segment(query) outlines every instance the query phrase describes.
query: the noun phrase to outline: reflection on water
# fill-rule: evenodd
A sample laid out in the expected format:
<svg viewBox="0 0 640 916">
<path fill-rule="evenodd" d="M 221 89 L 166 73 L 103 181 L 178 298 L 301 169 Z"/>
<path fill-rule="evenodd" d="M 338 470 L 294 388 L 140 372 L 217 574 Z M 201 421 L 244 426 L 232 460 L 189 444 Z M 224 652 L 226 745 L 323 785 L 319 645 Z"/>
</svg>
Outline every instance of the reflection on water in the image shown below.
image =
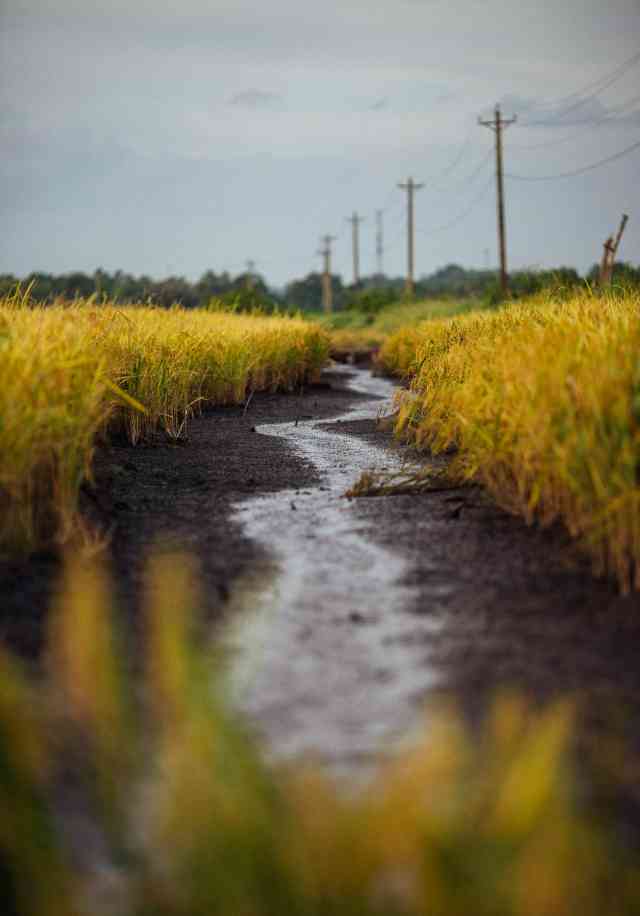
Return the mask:
<svg viewBox="0 0 640 916">
<path fill-rule="evenodd" d="M 256 497 L 237 505 L 237 515 L 247 535 L 267 548 L 273 564 L 255 571 L 235 592 L 226 643 L 231 647 L 230 682 L 235 702 L 255 723 L 275 755 L 288 757 L 311 751 L 340 768 L 371 759 L 407 733 L 417 719 L 418 699 L 435 681 L 426 661 L 425 641 L 434 624 L 427 614 L 420 622 L 405 612 L 413 596 L 413 588 L 401 583 L 408 569 L 403 557 L 370 541 L 344 493 L 363 470 L 400 465 L 400 456 L 352 437 L 320 428 L 320 421 L 258 426 L 258 433 L 284 438 L 318 469 L 321 485 L 301 491 L 290 490 Z M 375 417 L 388 406 L 394 390 L 390 382 L 361 371 L 350 387 L 373 396 L 340 418 L 345 421 Z"/>
</svg>

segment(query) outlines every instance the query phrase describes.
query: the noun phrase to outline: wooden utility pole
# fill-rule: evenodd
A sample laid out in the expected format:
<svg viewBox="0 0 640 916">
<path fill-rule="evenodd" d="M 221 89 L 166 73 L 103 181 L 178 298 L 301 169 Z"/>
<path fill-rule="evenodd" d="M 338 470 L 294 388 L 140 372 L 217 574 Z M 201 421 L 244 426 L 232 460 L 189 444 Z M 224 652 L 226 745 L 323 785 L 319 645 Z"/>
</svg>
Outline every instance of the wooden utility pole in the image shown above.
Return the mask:
<svg viewBox="0 0 640 916">
<path fill-rule="evenodd" d="M 363 218 L 358 216 L 357 212 L 354 211 L 353 215 L 349 218 L 347 218 L 347 222 L 351 223 L 352 227 L 352 240 L 353 262 L 353 281 L 355 287 L 360 283 L 359 257 L 359 224 L 365 220 Z"/>
<path fill-rule="evenodd" d="M 333 305 L 332 296 L 331 257 L 331 244 L 336 238 L 330 235 L 326 235 L 321 238 L 323 246 L 318 253 L 322 256 L 324 262 L 322 280 L 322 305 L 324 310 L 327 314 L 332 312 Z"/>
<path fill-rule="evenodd" d="M 508 282 L 506 248 L 504 204 L 503 171 L 502 133 L 505 128 L 516 122 L 517 118 L 505 119 L 501 116 L 500 106 L 496 105 L 493 120 L 486 121 L 479 118 L 478 123 L 493 130 L 495 134 L 497 203 L 498 233 L 500 264 L 500 285 L 503 296 L 508 294 Z"/>
<path fill-rule="evenodd" d="M 252 290 L 255 285 L 255 278 L 254 271 L 256 266 L 255 261 L 250 259 L 246 261 L 247 270 L 245 282 L 246 288 L 248 290 Z"/>
<path fill-rule="evenodd" d="M 403 190 L 407 191 L 407 273 L 405 285 L 405 291 L 408 296 L 413 296 L 414 292 L 414 192 L 421 189 L 425 186 L 417 183 L 416 184 L 410 176 L 406 184 L 401 182 L 398 187 Z"/>
<path fill-rule="evenodd" d="M 618 232 L 614 241 L 613 237 L 609 237 L 605 242 L 603 246 L 604 250 L 600 270 L 600 286 L 611 286 L 615 258 L 625 228 L 628 221 L 628 214 L 623 214 Z"/>
<path fill-rule="evenodd" d="M 381 280 L 383 276 L 383 254 L 384 250 L 383 243 L 383 210 L 376 210 L 376 253 L 377 275 L 379 280 Z"/>
</svg>

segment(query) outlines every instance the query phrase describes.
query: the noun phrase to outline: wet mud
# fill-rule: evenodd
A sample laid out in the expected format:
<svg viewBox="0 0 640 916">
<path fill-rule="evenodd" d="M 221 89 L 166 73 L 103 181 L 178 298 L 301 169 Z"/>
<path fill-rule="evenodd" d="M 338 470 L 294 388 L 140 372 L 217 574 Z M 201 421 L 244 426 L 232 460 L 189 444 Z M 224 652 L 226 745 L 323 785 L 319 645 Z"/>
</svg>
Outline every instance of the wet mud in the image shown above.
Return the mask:
<svg viewBox="0 0 640 916">
<path fill-rule="evenodd" d="M 125 632 L 134 644 L 141 641 L 141 608 L 147 561 L 151 552 L 163 546 L 187 552 L 195 557 L 201 576 L 203 616 L 206 621 L 217 621 L 222 615 L 234 582 L 259 562 L 263 551 L 246 536 L 238 522 L 231 517 L 234 502 L 257 492 L 266 493 L 292 486 L 301 488 L 320 481 L 316 468 L 282 441 L 256 429 L 277 422 L 302 423 L 312 419 L 336 417 L 366 396 L 345 389 L 345 372 L 338 376 L 326 371 L 321 383 L 290 394 L 254 395 L 245 407 L 212 409 L 190 421 L 187 440 L 181 444 L 158 440 L 134 447 L 116 443 L 100 446 L 94 460 L 93 483 L 83 487 L 81 509 L 88 521 L 108 542 L 102 554 L 113 574 L 115 593 Z M 0 641 L 28 661 L 39 660 L 45 642 L 47 615 L 61 574 L 61 553 L 52 549 L 23 560 L 0 558 Z"/>
<path fill-rule="evenodd" d="M 191 422 L 185 446 L 157 443 L 149 447 L 108 446 L 97 455 L 94 487 L 85 497 L 88 513 L 111 531 L 108 555 L 115 574 L 119 608 L 134 642 L 141 639 L 140 602 L 146 559 L 158 543 L 170 543 L 195 555 L 201 567 L 204 619 L 215 622 L 214 635 L 228 646 L 230 692 L 277 755 L 313 751 L 338 769 L 365 766 L 373 754 L 390 751 L 423 720 L 421 710 L 442 694 L 452 695 L 475 723 L 499 690 L 516 689 L 539 702 L 570 694 L 579 700 L 581 740 L 597 745 L 618 739 L 626 751 L 640 749 L 640 672 L 636 657 L 640 631 L 640 596 L 621 596 L 613 583 L 598 580 L 560 529 L 541 531 L 502 511 L 477 488 L 347 501 L 341 495 L 365 467 L 394 467 L 403 456 L 374 421 L 390 395 L 390 385 L 361 371 L 340 369 L 326 376 L 322 386 L 291 395 L 255 396 L 246 408 L 215 410 Z M 41 649 L 47 608 L 61 562 L 54 554 L 43 554 L 25 563 L 0 563 L 0 631 L 3 641 L 26 658 L 37 658 Z"/>
<path fill-rule="evenodd" d="M 237 617 L 236 644 L 242 646 L 240 701 L 278 753 L 290 754 L 313 749 L 337 767 L 366 764 L 370 754 L 390 751 L 417 726 L 428 726 L 428 710 L 439 696 L 453 697 L 472 723 L 480 722 L 498 693 L 515 690 L 537 704 L 568 696 L 576 702 L 578 746 L 582 749 L 615 748 L 622 760 L 640 750 L 640 667 L 635 659 L 640 632 L 640 596 L 622 596 L 613 582 L 595 579 L 589 566 L 560 526 L 547 530 L 529 526 L 500 509 L 479 487 L 346 501 L 338 497 L 364 468 L 396 467 L 406 456 L 375 423 L 380 404 L 364 403 L 336 421 L 310 423 L 303 435 L 281 424 L 268 432 L 290 442 L 297 454 L 314 463 L 324 484 L 300 495 L 288 492 L 250 500 L 236 513 L 246 532 L 269 549 L 276 566 L 252 595 L 253 606 L 264 611 Z M 359 372 L 354 387 L 377 387 L 368 374 Z M 385 394 L 383 380 L 375 392 Z"/>
<path fill-rule="evenodd" d="M 402 461 L 400 452 L 335 432 L 319 420 L 296 423 L 275 424 L 258 430 L 289 444 L 296 454 L 312 464 L 320 477 L 317 485 L 258 496 L 237 504 L 234 520 L 268 553 L 271 562 L 253 581 L 253 587 L 240 601 L 245 606 L 231 616 L 226 643 L 235 652 L 230 674 L 235 701 L 256 725 L 273 754 L 290 757 L 311 752 L 337 768 L 363 765 L 406 736 L 416 722 L 416 697 L 423 697 L 434 681 L 434 672 L 424 662 L 424 648 L 434 623 L 427 616 L 418 621 L 405 611 L 417 598 L 404 552 L 370 538 L 344 494 L 360 473 L 372 468 L 396 468 Z M 352 406 L 333 426 L 339 430 L 346 421 L 372 425 L 379 411 L 389 412 L 393 384 L 362 372 L 351 387 L 369 398 Z M 420 640 L 412 638 L 418 629 Z"/>
<path fill-rule="evenodd" d="M 458 490 L 353 501 L 353 512 L 377 543 L 392 545 L 404 553 L 411 570 L 405 582 L 414 588 L 414 602 L 406 609 L 417 621 L 427 616 L 441 622 L 424 646 L 431 665 L 443 675 L 442 683 L 459 696 L 470 710 L 482 710 L 496 690 L 514 688 L 540 701 L 570 695 L 579 702 L 584 720 L 595 731 L 621 728 L 640 751 L 640 667 L 635 654 L 640 636 L 640 595 L 622 596 L 613 581 L 595 579 L 589 564 L 560 526 L 547 530 L 529 526 L 501 509 L 478 487 Z M 355 424 L 341 432 L 382 441 L 388 436 Z"/>
</svg>

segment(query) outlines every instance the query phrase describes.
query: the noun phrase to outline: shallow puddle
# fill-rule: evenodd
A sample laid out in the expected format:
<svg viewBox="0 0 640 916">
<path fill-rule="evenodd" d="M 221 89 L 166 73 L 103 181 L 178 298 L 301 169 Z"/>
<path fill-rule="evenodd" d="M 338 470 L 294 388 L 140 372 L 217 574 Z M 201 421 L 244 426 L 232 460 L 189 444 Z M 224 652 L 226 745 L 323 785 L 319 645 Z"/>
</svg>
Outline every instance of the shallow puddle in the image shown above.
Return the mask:
<svg viewBox="0 0 640 916">
<path fill-rule="evenodd" d="M 275 755 L 289 757 L 311 752 L 338 769 L 370 764 L 379 754 L 387 752 L 416 725 L 420 717 L 420 699 L 436 680 L 428 662 L 428 639 L 436 623 L 428 616 L 418 619 L 406 611 L 412 604 L 413 588 L 401 583 L 409 568 L 403 557 L 372 542 L 344 493 L 365 469 L 400 466 L 400 455 L 320 426 L 327 421 L 303 421 L 257 427 L 257 433 L 283 438 L 316 467 L 322 479 L 318 486 L 300 491 L 286 490 L 240 502 L 236 513 L 247 535 L 267 548 L 273 562 L 245 581 L 234 596 L 226 642 L 230 647 L 230 685 L 235 704 L 250 717 Z M 394 388 L 388 380 L 374 377 L 367 371 L 359 371 L 348 387 L 372 396 L 341 416 L 341 420 L 371 419 L 389 410 Z"/>
</svg>

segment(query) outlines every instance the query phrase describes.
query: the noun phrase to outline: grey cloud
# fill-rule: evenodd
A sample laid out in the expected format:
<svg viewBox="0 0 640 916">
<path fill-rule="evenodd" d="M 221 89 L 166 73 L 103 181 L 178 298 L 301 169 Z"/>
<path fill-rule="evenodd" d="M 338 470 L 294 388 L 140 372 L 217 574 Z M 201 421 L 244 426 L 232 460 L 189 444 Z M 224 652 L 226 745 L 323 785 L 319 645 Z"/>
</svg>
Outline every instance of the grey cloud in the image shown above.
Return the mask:
<svg viewBox="0 0 640 916">
<path fill-rule="evenodd" d="M 564 106 L 545 108 L 544 105 L 532 110 L 527 118 L 527 122 L 530 126 L 555 127 L 575 126 L 605 120 L 610 113 L 606 106 L 597 98 L 581 98 L 572 100 Z"/>
<path fill-rule="evenodd" d="M 437 103 L 441 103 L 447 101 L 451 101 L 459 97 L 461 94 L 454 92 L 444 92 L 436 97 L 434 100 Z"/>
<path fill-rule="evenodd" d="M 503 97 L 501 104 L 505 115 L 518 114 L 520 126 L 534 128 L 559 128 L 608 124 L 620 126 L 637 124 L 640 113 L 639 109 L 625 110 L 625 106 L 607 106 L 597 97 L 579 97 L 568 100 L 565 105 L 552 105 L 544 101 L 512 95 Z"/>
<path fill-rule="evenodd" d="M 636 109 L 636 110 L 628 112 L 616 119 L 617 123 L 623 123 L 628 124 L 632 126 L 640 126 L 640 109 Z"/>
<path fill-rule="evenodd" d="M 229 104 L 233 106 L 255 109 L 269 108 L 283 99 L 278 93 L 268 92 L 253 88 L 248 90 L 236 93 L 230 99 Z"/>
<path fill-rule="evenodd" d="M 254 253 L 272 280 L 290 279 L 292 253 L 313 256 L 317 231 L 332 231 L 331 219 L 343 220 L 346 193 L 349 207 L 379 206 L 403 173 L 434 173 L 448 165 L 482 107 L 510 88 L 521 96 L 504 99 L 504 114 L 547 121 L 530 139 L 562 137 L 559 125 L 586 124 L 566 131 L 585 135 L 585 144 L 556 151 L 539 163 L 540 172 L 561 171 L 596 160 L 631 142 L 615 127 L 640 120 L 637 103 L 618 104 L 636 92 L 630 73 L 622 93 L 603 97 L 606 108 L 577 107 L 564 121 L 545 99 L 561 97 L 605 74 L 637 48 L 640 30 L 637 0 L 568 0 L 521 4 L 499 0 L 438 0 L 437 10 L 425 0 L 332 0 L 322 5 L 280 0 L 261 5 L 249 0 L 112 0 L 107 5 L 78 0 L 0 0 L 4 38 L 0 58 L 0 129 L 0 186 L 11 225 L 0 246 L 0 267 L 24 273 L 38 265 L 50 269 L 92 268 L 98 263 L 161 275 L 170 257 L 179 272 L 194 272 Z M 567 218 L 575 233 L 558 217 L 557 186 L 513 187 L 512 248 L 546 264 L 590 258 L 604 236 L 583 187 L 599 192 L 613 214 L 627 207 L 633 162 L 625 159 L 566 188 Z M 485 210 L 452 233 L 428 238 L 418 253 L 425 271 L 455 257 L 472 264 L 493 231 L 493 202 L 488 195 Z M 419 214 L 424 226 L 445 224 L 450 218 L 448 195 L 429 201 L 426 195 Z M 301 232 L 301 220 L 317 199 L 325 200 L 326 226 L 309 216 Z M 349 240 L 336 246 L 336 268 L 351 266 Z M 389 249 L 388 270 L 403 269 L 401 243 Z M 334 179 L 347 169 L 357 177 L 340 187 Z M 220 233 L 211 245 L 212 207 Z M 489 132 L 477 130 L 478 143 L 490 144 Z M 604 113 L 606 130 L 589 129 Z M 505 38 L 496 52 L 495 22 Z M 637 246 L 633 223 L 626 244 Z"/>
</svg>

